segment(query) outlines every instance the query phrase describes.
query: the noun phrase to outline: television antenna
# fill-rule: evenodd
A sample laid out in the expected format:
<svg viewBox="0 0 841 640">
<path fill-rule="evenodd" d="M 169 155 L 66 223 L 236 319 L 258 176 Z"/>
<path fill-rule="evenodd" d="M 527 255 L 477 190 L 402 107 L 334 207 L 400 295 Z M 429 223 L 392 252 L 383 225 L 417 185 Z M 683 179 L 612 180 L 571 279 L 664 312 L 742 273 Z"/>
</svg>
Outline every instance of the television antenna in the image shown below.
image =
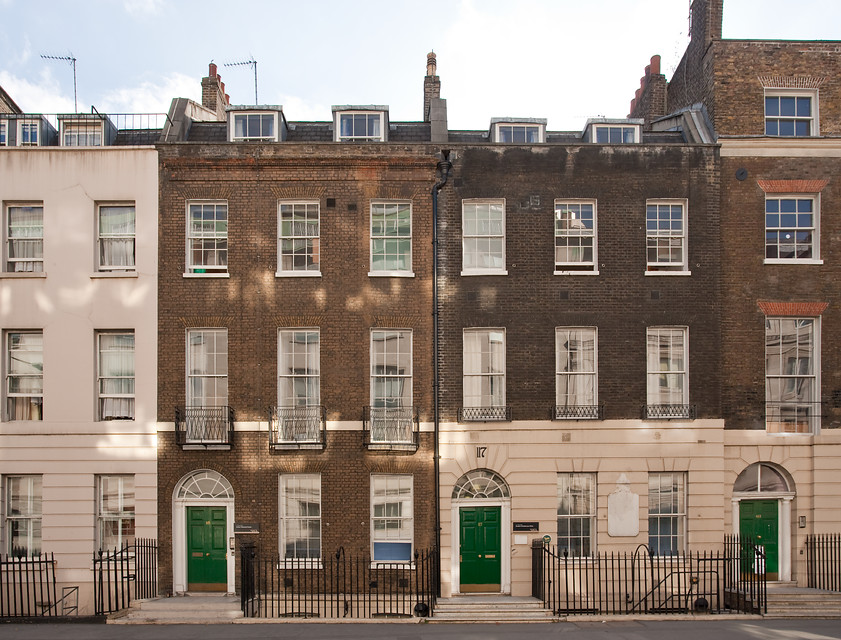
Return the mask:
<svg viewBox="0 0 841 640">
<path fill-rule="evenodd" d="M 68 56 L 58 56 L 41 54 L 40 57 L 45 60 L 64 61 L 70 63 L 73 69 L 74 97 L 74 113 L 78 113 L 77 102 L 76 64 L 76 59 L 71 52 Z"/>
<path fill-rule="evenodd" d="M 250 66 L 253 68 L 254 76 L 255 102 L 255 106 L 259 104 L 258 102 L 257 83 L 257 62 L 252 55 L 248 60 L 234 62 L 228 63 L 223 63 L 223 66 L 229 67 L 240 66 Z"/>
</svg>

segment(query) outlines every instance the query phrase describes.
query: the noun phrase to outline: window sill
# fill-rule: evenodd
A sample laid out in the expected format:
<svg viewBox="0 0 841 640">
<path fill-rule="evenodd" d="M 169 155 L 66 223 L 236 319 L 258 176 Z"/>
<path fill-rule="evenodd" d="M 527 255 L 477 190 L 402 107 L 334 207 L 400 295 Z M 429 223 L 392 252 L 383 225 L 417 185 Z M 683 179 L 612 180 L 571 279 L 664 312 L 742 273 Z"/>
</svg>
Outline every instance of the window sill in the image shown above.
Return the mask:
<svg viewBox="0 0 841 640">
<path fill-rule="evenodd" d="M 46 272 L 2 272 L 0 275 L 0 279 L 14 279 L 37 278 L 46 278 Z"/>
<path fill-rule="evenodd" d="M 308 277 L 321 277 L 322 275 L 320 271 L 286 271 L 280 272 L 280 271 L 275 273 L 275 278 L 285 278 Z"/>
<path fill-rule="evenodd" d="M 230 276 L 228 272 L 197 273 L 185 272 L 183 275 L 184 278 L 229 278 Z"/>
<path fill-rule="evenodd" d="M 96 272 L 89 277 L 92 279 L 101 279 L 114 278 L 138 278 L 138 273 L 135 271 L 106 271 L 104 272 Z"/>
<path fill-rule="evenodd" d="M 410 271 L 369 271 L 368 274 L 369 277 L 395 277 L 414 278 L 415 276 L 414 272 Z"/>
<path fill-rule="evenodd" d="M 824 261 L 820 259 L 768 259 L 764 259 L 764 264 L 777 265 L 793 265 L 797 264 L 814 265 L 820 265 L 824 264 Z"/>
<path fill-rule="evenodd" d="M 505 269 L 472 269 L 470 270 L 462 270 L 460 276 L 507 276 L 509 272 Z"/>
<path fill-rule="evenodd" d="M 645 271 L 644 274 L 646 276 L 691 276 L 692 272 L 687 270 L 673 271 L 668 271 L 664 270 L 662 271 Z"/>
<path fill-rule="evenodd" d="M 601 273 L 597 270 L 566 271 L 560 270 L 555 270 L 552 275 L 559 276 L 597 276 Z"/>
</svg>

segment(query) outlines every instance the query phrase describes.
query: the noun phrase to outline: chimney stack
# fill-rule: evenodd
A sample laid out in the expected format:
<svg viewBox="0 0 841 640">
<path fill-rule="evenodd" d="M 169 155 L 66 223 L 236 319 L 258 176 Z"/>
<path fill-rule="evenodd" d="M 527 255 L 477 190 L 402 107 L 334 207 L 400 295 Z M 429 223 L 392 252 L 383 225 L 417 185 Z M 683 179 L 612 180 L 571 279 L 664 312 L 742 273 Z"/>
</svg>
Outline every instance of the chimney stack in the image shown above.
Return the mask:
<svg viewBox="0 0 841 640">
<path fill-rule="evenodd" d="M 224 91 L 224 83 L 221 82 L 221 77 L 217 72 L 217 65 L 212 62 L 209 65 L 208 77 L 202 78 L 202 105 L 206 108 L 216 113 L 217 119 L 221 121 L 225 120 L 225 108 L 229 103 L 229 98 Z"/>
</svg>

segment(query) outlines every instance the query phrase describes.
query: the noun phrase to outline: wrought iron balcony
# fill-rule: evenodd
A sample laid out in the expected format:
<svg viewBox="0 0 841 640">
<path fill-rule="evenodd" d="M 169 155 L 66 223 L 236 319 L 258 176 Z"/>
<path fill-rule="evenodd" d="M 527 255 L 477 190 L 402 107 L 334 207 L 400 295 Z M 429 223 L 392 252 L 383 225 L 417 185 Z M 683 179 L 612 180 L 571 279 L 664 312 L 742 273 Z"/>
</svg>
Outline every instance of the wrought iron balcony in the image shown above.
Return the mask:
<svg viewBox="0 0 841 640">
<path fill-rule="evenodd" d="M 511 421 L 511 409 L 507 406 L 495 406 L 491 407 L 460 407 L 458 417 L 459 422 L 504 422 Z"/>
<path fill-rule="evenodd" d="M 417 408 L 413 406 L 405 407 L 370 407 L 365 407 L 363 427 L 365 436 L 365 444 L 369 450 L 417 451 L 419 444 L 419 416 Z"/>
<path fill-rule="evenodd" d="M 230 447 L 233 440 L 233 434 L 234 414 L 231 406 L 180 406 L 175 409 L 176 442 L 181 445 L 216 446 Z"/>
<path fill-rule="evenodd" d="M 558 420 L 591 420 L 603 418 L 603 405 L 555 405 L 553 413 L 553 419 Z"/>
<path fill-rule="evenodd" d="M 816 432 L 822 416 L 822 402 L 808 402 L 793 401 L 789 402 L 765 402 L 765 416 L 766 432 L 771 433 L 811 434 Z"/>
<path fill-rule="evenodd" d="M 670 404 L 656 404 L 652 405 L 644 405 L 642 412 L 642 419 L 685 419 L 694 420 L 696 417 L 696 409 L 695 405 Z"/>
<path fill-rule="evenodd" d="M 272 407 L 269 420 L 269 447 L 275 449 L 323 449 L 326 445 L 326 424 L 324 407 L 320 405 L 308 406 Z"/>
</svg>

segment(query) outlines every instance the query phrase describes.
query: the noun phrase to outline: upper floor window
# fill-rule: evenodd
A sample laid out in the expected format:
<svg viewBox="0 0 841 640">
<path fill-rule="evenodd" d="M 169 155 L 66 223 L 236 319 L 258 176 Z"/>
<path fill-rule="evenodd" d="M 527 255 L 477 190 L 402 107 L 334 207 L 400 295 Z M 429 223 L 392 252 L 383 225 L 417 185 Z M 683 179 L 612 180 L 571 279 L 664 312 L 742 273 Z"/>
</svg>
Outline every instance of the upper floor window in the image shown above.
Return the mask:
<svg viewBox="0 0 841 640">
<path fill-rule="evenodd" d="M 596 327 L 571 328 L 567 327 L 559 327 L 555 329 L 556 341 L 556 402 L 555 417 L 559 419 L 568 418 L 574 419 L 589 418 L 598 418 L 597 394 Z"/>
<path fill-rule="evenodd" d="M 283 408 L 320 406 L 320 333 L 318 329 L 280 329 L 278 336 L 278 405 Z"/>
<path fill-rule="evenodd" d="M 789 197 L 766 197 L 765 232 L 765 255 L 766 261 L 778 260 L 795 261 L 819 259 L 818 218 L 818 198 L 811 197 L 787 196 Z"/>
<path fill-rule="evenodd" d="M 462 236 L 463 244 L 463 258 L 462 275 L 506 274 L 505 267 L 505 200 L 464 200 L 463 205 Z"/>
<path fill-rule="evenodd" d="M 818 361 L 818 322 L 816 318 L 765 317 L 765 350 L 766 428 L 769 433 L 814 433 L 819 426 L 820 408 L 820 394 L 818 376 L 820 369 Z"/>
<path fill-rule="evenodd" d="M 231 141 L 259 141 L 270 142 L 277 141 L 277 112 L 246 112 L 232 114 L 232 128 L 230 136 Z"/>
<path fill-rule="evenodd" d="M 318 202 L 279 202 L 278 275 L 320 275 L 320 206 Z"/>
<path fill-rule="evenodd" d="M 337 113 L 336 132 L 337 141 L 346 142 L 380 142 L 385 141 L 385 124 L 384 111 L 346 111 Z"/>
<path fill-rule="evenodd" d="M 767 91 L 765 97 L 765 134 L 769 136 L 792 137 L 806 137 L 818 135 L 817 104 L 817 92 L 780 91 Z"/>
<path fill-rule="evenodd" d="M 371 274 L 389 275 L 394 274 L 410 274 L 412 270 L 412 226 L 411 203 L 407 202 L 372 202 L 371 207 Z"/>
<path fill-rule="evenodd" d="M 646 204 L 646 237 L 647 271 L 667 271 L 688 272 L 687 240 L 686 227 L 686 201 L 671 201 L 649 200 Z"/>
<path fill-rule="evenodd" d="M 226 202 L 189 202 L 187 206 L 188 211 L 187 230 L 187 273 L 226 273 L 228 257 L 228 207 Z"/>
<path fill-rule="evenodd" d="M 563 201 L 557 200 L 555 204 L 555 271 L 561 273 L 570 271 L 593 272 L 597 270 L 596 265 L 597 257 L 596 248 L 596 201 Z"/>
<path fill-rule="evenodd" d="M 7 121 L 0 121 L 0 146 L 7 146 Z"/>
<path fill-rule="evenodd" d="M 98 380 L 99 420 L 133 420 L 135 416 L 135 337 L 133 332 L 102 332 L 97 335 L 98 361 L 97 376 Z"/>
<path fill-rule="evenodd" d="M 34 420 L 39 421 L 43 419 L 43 379 L 44 369 L 43 346 L 43 335 L 41 331 L 21 332 L 11 331 L 6 333 L 6 415 L 8 420 Z"/>
<path fill-rule="evenodd" d="M 408 330 L 396 330 L 376 329 L 371 331 L 371 405 L 375 408 L 393 408 L 412 407 L 412 332 Z"/>
<path fill-rule="evenodd" d="M 107 551 L 118 550 L 133 543 L 135 539 L 135 478 L 131 475 L 101 475 L 96 477 L 97 483 L 97 540 L 100 550 Z"/>
<path fill-rule="evenodd" d="M 500 143 L 521 143 L 525 144 L 540 143 L 544 142 L 543 125 L 533 124 L 497 123 L 494 126 L 494 141 Z"/>
<path fill-rule="evenodd" d="M 98 209 L 98 271 L 135 271 L 135 205 L 100 205 Z"/>
<path fill-rule="evenodd" d="M 604 144 L 622 144 L 639 142 L 639 127 L 634 125 L 620 125 L 594 125 L 594 142 Z"/>
<path fill-rule="evenodd" d="M 647 395 L 646 418 L 687 418 L 691 416 L 691 410 L 688 404 L 688 327 L 648 327 L 647 332 Z"/>
<path fill-rule="evenodd" d="M 42 476 L 38 475 L 5 476 L 5 535 L 8 554 L 14 557 L 29 557 L 41 554 L 42 530 Z"/>
<path fill-rule="evenodd" d="M 509 419 L 506 404 L 506 351 L 504 329 L 465 329 L 463 333 L 463 399 L 462 420 L 504 420 Z"/>
<path fill-rule="evenodd" d="M 228 337 L 226 329 L 190 329 L 187 334 L 188 342 L 187 405 L 194 407 L 217 407 L 226 406 L 228 402 Z"/>
<path fill-rule="evenodd" d="M 39 146 L 40 119 L 36 120 L 18 120 L 17 139 L 17 146 Z"/>
<path fill-rule="evenodd" d="M 72 122 L 64 121 L 61 122 L 62 135 L 61 142 L 62 146 L 70 147 L 85 146 L 102 146 L 102 130 L 103 126 L 101 120 Z"/>
<path fill-rule="evenodd" d="M 43 272 L 43 205 L 11 205 L 6 207 L 6 251 L 5 272 Z"/>
</svg>

